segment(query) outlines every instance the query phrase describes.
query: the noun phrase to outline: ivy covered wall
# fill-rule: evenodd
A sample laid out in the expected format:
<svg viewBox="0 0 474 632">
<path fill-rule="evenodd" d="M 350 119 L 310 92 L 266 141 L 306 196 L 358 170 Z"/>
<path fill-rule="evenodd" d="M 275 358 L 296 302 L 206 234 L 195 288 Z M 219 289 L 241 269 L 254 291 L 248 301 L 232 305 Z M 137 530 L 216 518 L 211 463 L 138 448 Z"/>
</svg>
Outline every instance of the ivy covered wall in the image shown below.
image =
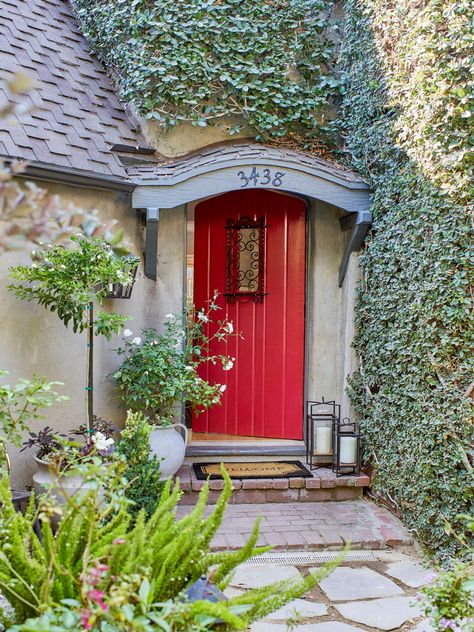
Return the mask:
<svg viewBox="0 0 474 632">
<path fill-rule="evenodd" d="M 332 16 L 333 4 L 331 0 L 119 0 L 73 0 L 83 31 L 102 61 L 115 75 L 122 98 L 134 104 L 140 114 L 156 120 L 165 131 L 186 121 L 202 128 L 236 116 L 242 120 L 228 129 L 232 136 L 244 126 L 250 127 L 257 139 L 282 139 L 313 147 L 330 142 L 334 132 L 331 128 L 332 106 L 340 91 L 340 80 L 333 70 L 336 54 L 334 43 L 337 25 Z"/>
<path fill-rule="evenodd" d="M 454 552 L 457 541 L 445 533 L 445 521 L 461 530 L 457 515 L 471 511 L 474 494 L 471 443 L 473 436 L 473 408 L 466 392 L 473 378 L 474 322 L 471 311 L 473 268 L 468 252 L 472 243 L 472 178 L 472 65 L 474 37 L 472 7 L 468 0 L 434 0 L 425 3 L 408 0 L 348 0 L 342 56 L 345 90 L 341 126 L 350 163 L 372 183 L 374 222 L 362 258 L 364 272 L 358 300 L 356 348 L 360 357 L 360 370 L 351 379 L 351 394 L 361 421 L 366 442 L 366 455 L 375 467 L 375 489 L 393 504 L 415 535 L 441 558 Z"/>
<path fill-rule="evenodd" d="M 472 454 L 469 447 L 473 432 L 473 409 L 465 391 L 473 379 L 474 322 L 468 306 L 474 278 L 468 257 L 471 225 L 468 209 L 472 201 L 472 86 L 473 16 L 469 0 L 346 0 L 344 28 L 340 34 L 333 18 L 333 2 L 316 0 L 73 0 L 84 30 L 101 59 L 117 79 L 123 100 L 132 101 L 142 115 L 154 118 L 166 131 L 184 121 L 201 128 L 236 114 L 255 131 L 256 139 L 290 143 L 322 152 L 333 145 L 336 128 L 340 135 L 338 144 L 348 164 L 366 177 L 374 189 L 374 223 L 362 255 L 363 279 L 358 300 L 356 348 L 360 358 L 360 370 L 352 377 L 350 393 L 362 423 L 367 459 L 375 468 L 374 489 L 389 501 L 420 540 L 441 557 L 454 553 L 457 541 L 445 533 L 445 522 L 462 529 L 456 516 L 471 509 L 473 494 Z M 336 104 L 340 107 L 339 121 L 331 122 Z"/>
</svg>

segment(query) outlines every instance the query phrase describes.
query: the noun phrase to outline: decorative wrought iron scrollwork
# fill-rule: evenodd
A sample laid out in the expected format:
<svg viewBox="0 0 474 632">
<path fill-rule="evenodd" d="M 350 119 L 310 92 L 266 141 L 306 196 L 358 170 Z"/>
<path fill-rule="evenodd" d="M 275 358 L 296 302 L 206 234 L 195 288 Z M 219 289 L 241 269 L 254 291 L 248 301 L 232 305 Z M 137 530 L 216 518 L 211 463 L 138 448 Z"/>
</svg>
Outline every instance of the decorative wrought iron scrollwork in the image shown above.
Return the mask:
<svg viewBox="0 0 474 632">
<path fill-rule="evenodd" d="M 266 224 L 263 217 L 254 220 L 249 217 L 243 217 L 236 221 L 229 219 L 226 226 L 227 234 L 227 270 L 226 295 L 228 302 L 244 301 L 262 302 L 265 295 L 264 287 L 265 235 Z"/>
</svg>

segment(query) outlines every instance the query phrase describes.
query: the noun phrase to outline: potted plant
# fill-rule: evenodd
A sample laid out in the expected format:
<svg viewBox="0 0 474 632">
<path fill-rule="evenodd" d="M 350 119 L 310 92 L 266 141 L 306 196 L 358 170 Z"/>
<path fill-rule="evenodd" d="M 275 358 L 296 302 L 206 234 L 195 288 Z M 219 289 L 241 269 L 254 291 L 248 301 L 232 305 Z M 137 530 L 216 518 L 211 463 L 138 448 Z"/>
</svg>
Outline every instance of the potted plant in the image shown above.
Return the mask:
<svg viewBox="0 0 474 632">
<path fill-rule="evenodd" d="M 19 282 L 8 287 L 20 298 L 29 301 L 34 300 L 57 315 L 67 328 L 70 324 L 74 332 L 87 332 L 87 417 L 86 430 L 90 441 L 94 432 L 93 393 L 93 342 L 95 336 L 103 336 L 108 340 L 123 328 L 126 317 L 118 313 L 99 310 L 94 316 L 94 303 L 101 305 L 107 294 L 109 285 L 119 283 L 129 286 L 133 281 L 133 267 L 137 265 L 138 259 L 128 256 L 122 256 L 126 251 L 117 245 L 121 239 L 120 231 L 109 243 L 101 236 L 90 237 L 80 234 L 71 236 L 66 245 L 51 245 L 31 253 L 32 263 L 28 266 L 18 266 L 11 268 L 11 276 Z"/>
<path fill-rule="evenodd" d="M 92 435 L 84 424 L 70 434 L 79 437 L 83 440 L 73 439 L 61 433 L 55 433 L 48 425 L 37 433 L 30 431 L 28 439 L 23 442 L 22 452 L 28 449 L 37 448 L 34 459 L 38 467 L 37 471 L 33 476 L 34 489 L 37 495 L 45 493 L 54 487 L 56 498 L 63 503 L 66 497 L 76 492 L 80 487 L 87 486 L 78 471 L 79 466 L 94 457 L 105 463 L 113 460 L 115 442 L 113 436 L 117 429 L 112 423 L 94 416 L 93 422 L 94 430 Z M 60 477 L 61 483 L 57 484 Z"/>
<path fill-rule="evenodd" d="M 194 308 L 185 309 L 182 315 L 168 314 L 160 334 L 154 329 L 143 329 L 140 336 L 133 336 L 133 332 L 126 329 L 123 336 L 123 345 L 116 351 L 124 359 L 114 375 L 123 401 L 130 410 L 144 412 L 154 427 L 150 437 L 151 450 L 160 460 L 161 479 L 168 478 L 178 470 L 184 460 L 187 437 L 187 429 L 184 424 L 176 421 L 176 405 L 181 402 L 198 413 L 220 402 L 226 386 L 218 383 L 211 384 L 200 376 L 203 364 L 220 362 L 226 371 L 232 368 L 234 359 L 224 354 L 210 355 L 210 344 L 212 340 L 225 342 L 229 336 L 235 336 L 232 323 L 225 318 L 214 323 L 211 314 L 220 308 L 216 302 L 217 295 L 213 296 L 207 310 L 202 309 L 196 312 Z M 179 433 L 176 429 L 183 429 L 184 437 Z M 212 324 L 213 334 L 209 333 Z"/>
</svg>

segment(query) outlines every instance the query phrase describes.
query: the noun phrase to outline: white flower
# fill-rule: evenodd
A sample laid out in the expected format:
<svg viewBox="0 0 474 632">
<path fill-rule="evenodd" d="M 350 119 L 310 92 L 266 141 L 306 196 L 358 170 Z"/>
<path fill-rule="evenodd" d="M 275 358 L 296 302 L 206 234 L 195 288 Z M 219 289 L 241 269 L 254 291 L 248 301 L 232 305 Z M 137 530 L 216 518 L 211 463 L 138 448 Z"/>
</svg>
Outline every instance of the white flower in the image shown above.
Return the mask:
<svg viewBox="0 0 474 632">
<path fill-rule="evenodd" d="M 66 266 L 63 264 L 61 264 L 60 267 L 61 269 L 66 270 Z"/>
<path fill-rule="evenodd" d="M 134 337 L 131 341 L 131 344 L 136 345 L 140 345 L 141 341 L 141 338 L 137 336 L 138 337 Z"/>
<path fill-rule="evenodd" d="M 232 322 L 228 322 L 224 328 L 229 334 L 232 334 L 234 330 Z"/>
<path fill-rule="evenodd" d="M 158 340 L 154 339 L 150 344 L 153 346 L 154 346 L 158 345 Z"/>
<path fill-rule="evenodd" d="M 123 335 L 125 337 L 130 337 L 133 333 L 130 329 L 126 328 L 125 330 L 124 328 Z"/>
<path fill-rule="evenodd" d="M 201 311 L 197 313 L 198 320 L 200 320 L 203 322 L 208 322 L 209 320 L 208 316 L 202 311 Z"/>
<path fill-rule="evenodd" d="M 106 450 L 115 443 L 112 438 L 107 438 L 104 434 L 100 432 L 96 432 L 92 437 L 92 441 L 97 450 L 102 451 Z"/>
<path fill-rule="evenodd" d="M 230 358 L 223 366 L 223 368 L 226 372 L 227 371 L 233 368 L 234 363 Z"/>
<path fill-rule="evenodd" d="M 226 386 L 227 385 L 223 384 L 219 387 L 219 391 L 222 393 L 225 392 L 226 388 Z"/>
<path fill-rule="evenodd" d="M 170 319 L 175 317 L 173 313 L 168 313 L 165 317 L 165 318 Z"/>
</svg>

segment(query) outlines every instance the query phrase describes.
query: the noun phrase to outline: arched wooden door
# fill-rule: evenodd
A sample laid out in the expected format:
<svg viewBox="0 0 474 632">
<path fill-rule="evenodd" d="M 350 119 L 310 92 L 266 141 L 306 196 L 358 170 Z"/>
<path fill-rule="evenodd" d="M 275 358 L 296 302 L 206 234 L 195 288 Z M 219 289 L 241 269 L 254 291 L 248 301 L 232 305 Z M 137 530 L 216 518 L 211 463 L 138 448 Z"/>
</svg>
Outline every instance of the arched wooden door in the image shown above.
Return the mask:
<svg viewBox="0 0 474 632">
<path fill-rule="evenodd" d="M 194 301 L 197 307 L 203 307 L 216 289 L 220 294 L 218 301 L 224 311 L 214 313 L 218 319 L 224 314 L 233 321 L 235 330 L 242 332 L 243 338 L 231 338 L 228 343 L 216 342 L 211 350 L 216 353 L 225 353 L 235 358 L 234 368 L 226 372 L 221 366 L 205 366 L 201 377 L 227 385 L 221 404 L 193 418 L 193 431 L 273 438 L 302 439 L 304 376 L 304 353 L 306 206 L 301 199 L 267 190 L 257 189 L 226 193 L 198 204 L 195 210 L 194 279 Z"/>
</svg>

